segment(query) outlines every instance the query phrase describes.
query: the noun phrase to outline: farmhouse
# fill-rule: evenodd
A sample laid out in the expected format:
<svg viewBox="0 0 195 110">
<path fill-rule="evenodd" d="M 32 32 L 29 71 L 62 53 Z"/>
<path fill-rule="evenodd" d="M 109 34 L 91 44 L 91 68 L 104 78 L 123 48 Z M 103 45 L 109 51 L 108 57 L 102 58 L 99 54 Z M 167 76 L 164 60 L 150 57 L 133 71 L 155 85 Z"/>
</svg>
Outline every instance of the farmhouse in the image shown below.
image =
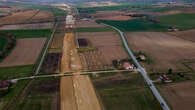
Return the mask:
<svg viewBox="0 0 195 110">
<path fill-rule="evenodd" d="M 5 90 L 9 88 L 10 84 L 8 81 L 4 81 L 0 80 L 0 91 L 3 90 Z"/>
<path fill-rule="evenodd" d="M 145 59 L 147 58 L 143 55 L 139 55 L 139 59 L 143 61 L 147 60 Z"/>
<path fill-rule="evenodd" d="M 124 62 L 123 64 L 123 68 L 127 69 L 125 70 L 130 70 L 134 68 L 134 65 L 127 62 Z"/>
</svg>

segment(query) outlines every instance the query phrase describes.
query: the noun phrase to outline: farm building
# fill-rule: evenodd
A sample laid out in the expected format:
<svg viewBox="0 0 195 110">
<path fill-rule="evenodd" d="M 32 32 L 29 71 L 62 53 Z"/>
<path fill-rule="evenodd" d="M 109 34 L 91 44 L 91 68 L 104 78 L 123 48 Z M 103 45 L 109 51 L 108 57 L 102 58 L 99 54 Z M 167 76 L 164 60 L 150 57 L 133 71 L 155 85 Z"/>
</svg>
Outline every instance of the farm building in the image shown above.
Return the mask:
<svg viewBox="0 0 195 110">
<path fill-rule="evenodd" d="M 129 70 L 134 69 L 134 65 L 129 63 L 130 62 L 124 62 L 123 64 L 123 68 L 126 68 L 124 69 Z"/>
<path fill-rule="evenodd" d="M 10 85 L 9 81 L 4 81 L 0 80 L 0 91 L 3 90 L 4 90 L 8 89 Z"/>
<path fill-rule="evenodd" d="M 143 55 L 139 55 L 139 59 L 143 61 L 147 60 L 145 59 L 147 58 Z"/>
</svg>

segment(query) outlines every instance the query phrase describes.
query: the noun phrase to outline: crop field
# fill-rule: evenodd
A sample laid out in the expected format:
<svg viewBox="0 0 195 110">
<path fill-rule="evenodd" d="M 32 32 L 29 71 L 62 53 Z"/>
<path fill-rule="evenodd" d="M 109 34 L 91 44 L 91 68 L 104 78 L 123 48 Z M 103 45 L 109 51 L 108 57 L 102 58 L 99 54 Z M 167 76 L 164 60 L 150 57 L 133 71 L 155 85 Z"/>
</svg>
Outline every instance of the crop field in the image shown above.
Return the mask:
<svg viewBox="0 0 195 110">
<path fill-rule="evenodd" d="M 182 39 L 188 40 L 194 42 L 195 42 L 195 36 L 194 38 L 195 32 L 195 30 L 193 29 L 191 30 L 182 31 L 176 32 L 169 32 L 168 34 L 178 37 Z"/>
<path fill-rule="evenodd" d="M 50 29 L 31 29 L 33 30 L 30 29 L 28 30 L 1 30 L 1 32 L 2 32 L 13 35 L 17 38 L 38 38 L 45 37 L 49 37 L 51 33 Z"/>
<path fill-rule="evenodd" d="M 56 16 L 66 16 L 67 13 L 65 13 L 67 12 L 58 8 L 53 8 L 53 15 Z"/>
<path fill-rule="evenodd" d="M 39 9 L 41 11 L 50 11 L 51 9 L 48 5 L 44 5 L 39 3 L 31 3 L 17 2 L 4 2 L 1 4 L 5 4 L 12 7 L 18 7 L 22 9 L 26 9 L 30 10 Z"/>
<path fill-rule="evenodd" d="M 16 103 L 12 108 L 11 110 L 30 110 L 59 110 L 59 99 L 60 101 L 59 92 L 59 79 L 57 78 L 44 78 L 40 79 L 37 79 L 32 81 L 31 85 L 29 86 L 25 92 Z"/>
<path fill-rule="evenodd" d="M 146 19 L 135 19 L 135 20 L 119 21 L 111 21 L 101 20 L 97 20 L 98 23 L 103 23 L 114 26 L 118 28 L 122 31 L 127 31 L 131 32 L 140 31 L 167 31 L 168 27 L 166 26 L 160 25 L 160 24 L 149 21 Z"/>
<path fill-rule="evenodd" d="M 11 24 L 17 24 L 29 22 L 27 21 L 30 20 L 33 15 L 37 14 L 38 10 L 28 10 L 30 11 L 19 12 L 12 14 L 12 15 L 1 18 L 0 19 L 0 25 Z"/>
<path fill-rule="evenodd" d="M 88 69 L 97 69 L 96 67 L 102 68 L 103 69 L 108 68 L 112 68 L 112 62 L 113 60 L 122 59 L 128 58 L 127 53 L 126 55 L 125 51 L 122 46 L 120 38 L 115 32 L 92 32 L 94 33 L 86 32 L 81 32 L 83 33 L 78 33 L 78 38 L 86 39 L 89 43 L 89 48 L 94 48 L 92 49 L 88 49 L 90 50 L 82 53 L 81 54 L 83 55 L 81 56 L 85 58 L 85 61 L 82 62 L 86 62 L 85 64 L 87 65 Z M 86 67 L 85 65 L 84 67 Z"/>
<path fill-rule="evenodd" d="M 0 80 L 5 80 L 14 78 L 23 77 L 30 76 L 32 74 L 33 70 L 33 65 L 26 65 L 24 66 L 7 67 L 0 67 Z M 7 107 L 10 102 L 13 98 L 14 97 L 21 92 L 21 91 L 27 82 L 28 81 L 21 81 L 16 84 L 11 86 L 9 90 L 6 94 L 7 95 L 0 96 L 0 109 L 2 110 L 6 110 Z"/>
<path fill-rule="evenodd" d="M 53 19 L 53 14 L 50 12 L 40 12 L 37 14 L 33 17 L 32 16 L 32 20 L 31 18 L 28 22 L 32 23 L 41 22 L 51 22 Z"/>
<path fill-rule="evenodd" d="M 85 8 L 78 8 L 80 14 L 81 13 L 96 13 L 98 11 L 108 11 L 123 10 L 139 10 L 145 6 L 147 6 L 145 5 L 149 6 L 152 4 L 137 3 L 126 3 L 122 4 L 118 6 L 107 6 L 99 7 Z"/>
<path fill-rule="evenodd" d="M 120 20 L 123 21 L 135 19 L 136 18 L 134 18 L 130 16 L 124 15 L 127 14 L 125 11 L 99 11 L 94 14 L 91 14 L 91 17 L 92 15 L 94 19 L 99 20 L 107 20 L 120 21 Z"/>
<path fill-rule="evenodd" d="M 157 21 L 158 20 L 160 24 L 170 26 L 174 26 L 182 30 L 190 29 L 195 28 L 195 14 L 173 14 L 175 15 L 170 15 L 157 17 Z M 178 19 L 175 19 L 176 18 Z"/>
<path fill-rule="evenodd" d="M 7 44 L 8 43 L 8 39 L 4 37 L 0 36 L 0 52 L 3 51 L 3 50 Z"/>
<path fill-rule="evenodd" d="M 97 91 L 103 103 L 104 107 L 108 110 L 162 110 L 160 105 L 153 95 L 149 88 L 145 85 L 144 80 L 143 80 L 141 75 L 140 74 L 132 73 L 117 73 L 114 75 L 107 75 L 103 77 L 100 76 L 92 80 Z"/>
<path fill-rule="evenodd" d="M 77 29 L 78 28 L 82 28 L 93 27 L 106 27 L 104 25 L 96 23 L 95 21 L 89 20 L 90 21 L 79 20 L 76 24 Z"/>
<path fill-rule="evenodd" d="M 195 43 L 192 42 L 187 40 L 181 39 L 177 37 L 169 35 L 165 33 L 157 32 L 129 32 L 131 33 L 126 33 L 126 34 L 130 48 L 131 48 L 136 52 L 142 51 L 148 55 L 152 61 L 151 64 L 147 65 L 145 65 L 146 69 L 151 72 L 167 72 L 169 68 L 171 68 L 175 71 L 191 71 L 183 64 L 184 62 L 184 60 L 191 60 L 195 59 L 194 53 L 195 47 Z"/>
<path fill-rule="evenodd" d="M 5 25 L 0 27 L 1 32 L 3 30 L 38 30 L 47 29 L 51 29 L 53 27 L 53 23 L 51 22 L 47 22 L 49 23 L 35 23 L 23 24 L 9 25 Z"/>
<path fill-rule="evenodd" d="M 169 85 L 165 85 L 161 87 L 160 88 L 162 95 L 167 99 L 168 103 L 172 106 L 173 110 L 194 110 L 194 106 L 195 102 L 194 103 L 195 97 L 194 93 L 195 91 L 195 82 L 183 82 L 181 83 L 171 84 Z"/>
<path fill-rule="evenodd" d="M 60 67 L 61 59 L 62 54 L 61 53 L 57 53 L 53 52 L 52 53 L 48 53 L 46 56 L 45 61 L 44 59 L 43 65 L 41 71 L 45 73 L 56 73 L 60 71 Z"/>
<path fill-rule="evenodd" d="M 56 33 L 52 41 L 50 48 L 53 49 L 59 49 L 60 48 L 61 49 L 63 45 L 63 38 L 65 34 L 63 33 Z"/>
<path fill-rule="evenodd" d="M 46 39 L 44 38 L 29 38 L 27 39 L 19 39 L 17 40 L 17 44 L 16 46 L 9 56 L 8 56 L 0 63 L 0 67 L 12 66 L 23 65 L 34 64 L 39 56 L 40 53 L 44 45 Z"/>
</svg>

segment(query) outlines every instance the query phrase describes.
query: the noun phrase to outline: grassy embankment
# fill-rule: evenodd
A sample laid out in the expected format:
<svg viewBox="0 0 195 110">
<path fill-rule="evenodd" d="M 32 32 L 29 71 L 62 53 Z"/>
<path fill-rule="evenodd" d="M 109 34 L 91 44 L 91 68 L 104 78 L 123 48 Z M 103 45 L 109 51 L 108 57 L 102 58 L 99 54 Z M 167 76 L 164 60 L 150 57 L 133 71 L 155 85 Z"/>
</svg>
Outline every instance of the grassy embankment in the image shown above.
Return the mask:
<svg viewBox="0 0 195 110">
<path fill-rule="evenodd" d="M 8 42 L 8 39 L 4 37 L 0 36 L 0 52 L 3 51 L 6 46 Z"/>
<path fill-rule="evenodd" d="M 106 79 L 106 77 L 110 77 L 111 76 L 106 76 L 98 78 L 95 78 L 93 81 L 98 92 L 102 100 L 104 105 L 107 110 L 151 110 L 162 110 L 161 106 L 160 105 L 153 95 L 149 88 L 146 86 L 140 74 L 132 74 L 122 73 L 123 75 L 123 79 L 119 80 L 116 80 Z M 120 77 L 116 78 L 119 79 L 119 78 Z"/>
</svg>

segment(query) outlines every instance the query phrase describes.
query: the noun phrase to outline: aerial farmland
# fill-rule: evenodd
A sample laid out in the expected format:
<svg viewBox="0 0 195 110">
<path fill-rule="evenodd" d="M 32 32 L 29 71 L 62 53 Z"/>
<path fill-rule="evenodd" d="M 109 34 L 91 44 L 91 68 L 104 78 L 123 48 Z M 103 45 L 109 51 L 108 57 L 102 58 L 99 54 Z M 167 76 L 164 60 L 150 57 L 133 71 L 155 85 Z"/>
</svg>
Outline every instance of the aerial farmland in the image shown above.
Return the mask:
<svg viewBox="0 0 195 110">
<path fill-rule="evenodd" d="M 195 2 L 188 0 L 169 0 L 165 1 L 155 0 L 113 0 L 109 1 L 103 0 L 93 0 L 89 2 L 84 0 L 49 0 L 37 1 L 39 0 L 0 0 L 0 110 L 194 110 L 195 100 L 194 90 L 195 72 L 195 36 Z"/>
</svg>

